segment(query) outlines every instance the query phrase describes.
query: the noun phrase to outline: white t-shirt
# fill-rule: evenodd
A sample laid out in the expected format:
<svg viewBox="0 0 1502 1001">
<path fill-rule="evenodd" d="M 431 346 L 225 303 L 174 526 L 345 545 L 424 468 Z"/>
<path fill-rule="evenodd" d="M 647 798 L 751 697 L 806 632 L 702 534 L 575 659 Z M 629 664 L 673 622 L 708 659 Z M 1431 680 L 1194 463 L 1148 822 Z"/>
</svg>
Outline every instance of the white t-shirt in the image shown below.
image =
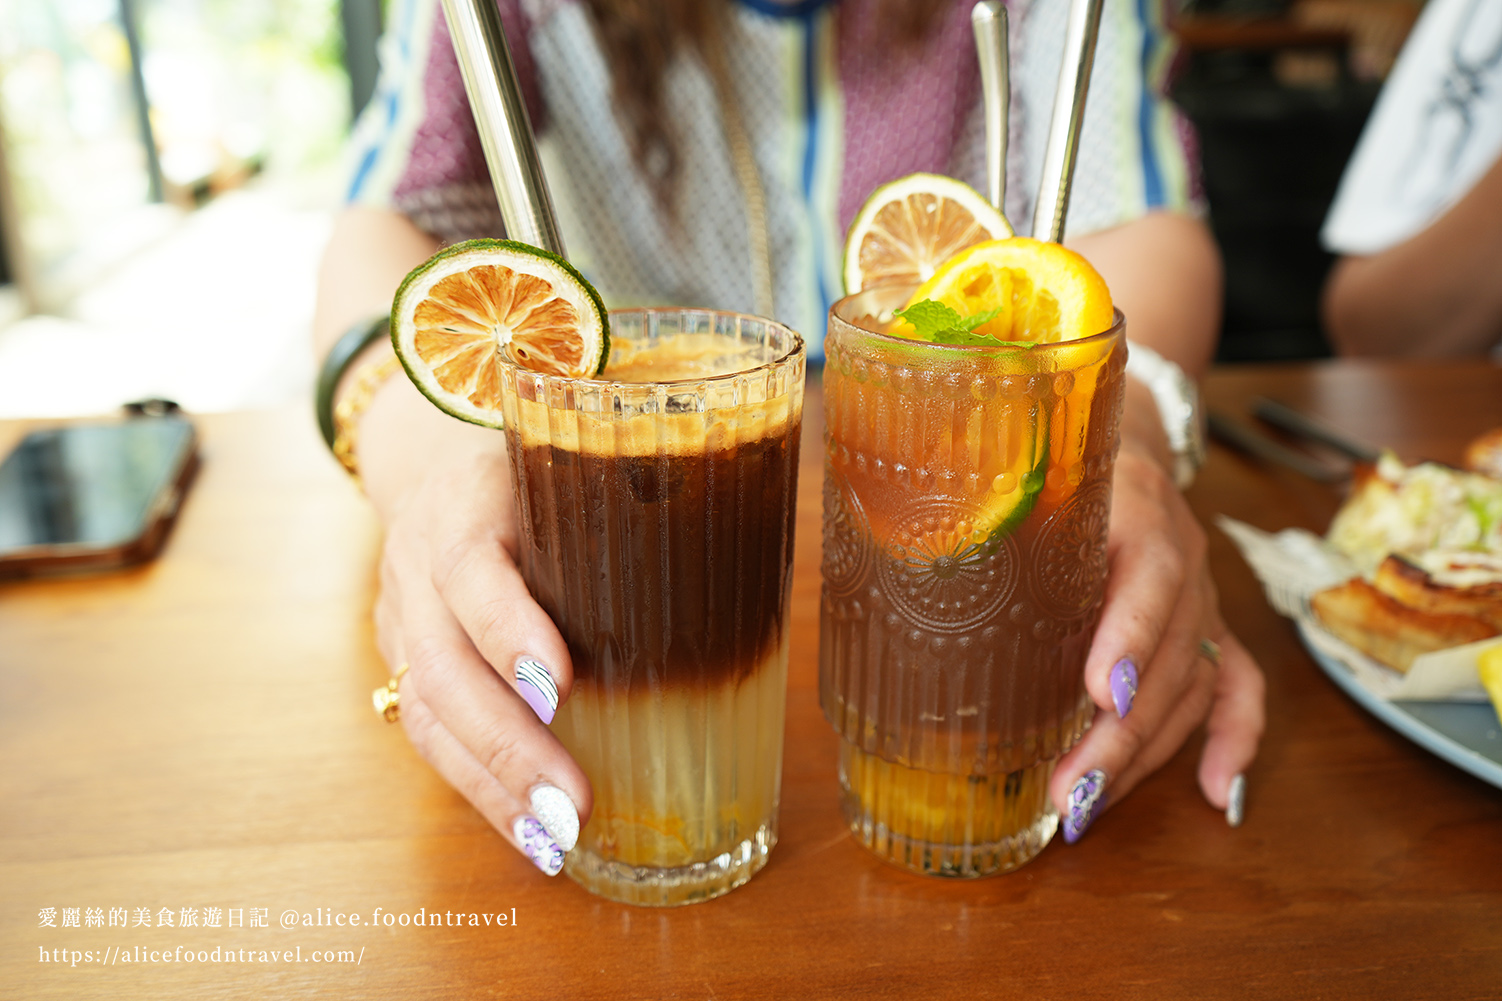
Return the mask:
<svg viewBox="0 0 1502 1001">
<path fill-rule="evenodd" d="M 1467 194 L 1502 154 L 1502 3 L 1497 0 L 1430 0 L 1413 30 L 1376 105 L 1344 175 L 1321 235 L 1326 248 L 1335 253 L 1366 255 L 1379 252 L 1415 236 Z"/>
</svg>

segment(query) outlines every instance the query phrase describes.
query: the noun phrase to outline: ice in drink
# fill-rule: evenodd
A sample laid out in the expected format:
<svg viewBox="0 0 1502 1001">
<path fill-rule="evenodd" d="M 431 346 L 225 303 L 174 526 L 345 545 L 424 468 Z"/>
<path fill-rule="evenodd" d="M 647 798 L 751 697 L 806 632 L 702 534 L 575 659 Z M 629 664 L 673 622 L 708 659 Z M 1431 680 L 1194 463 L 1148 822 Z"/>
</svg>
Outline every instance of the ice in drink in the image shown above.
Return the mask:
<svg viewBox="0 0 1502 1001">
<path fill-rule="evenodd" d="M 521 570 L 534 596 L 555 622 L 569 645 L 576 685 L 552 727 L 592 780 L 595 809 L 566 865 L 570 875 L 595 893 L 636 904 L 678 904 L 718 895 L 745 881 L 763 865 L 776 839 L 787 660 L 788 610 L 804 363 L 800 338 L 778 324 L 736 315 L 689 309 L 613 313 L 612 354 L 602 381 L 563 380 L 512 369 L 504 378 L 505 420 L 522 530 Z"/>
<path fill-rule="evenodd" d="M 1082 735 L 1092 712 L 1082 670 L 1101 606 L 1106 570 L 1105 547 L 1126 353 L 1122 324 L 1097 337 L 1021 349 L 927 344 L 884 335 L 892 308 L 903 303 L 906 291 L 876 288 L 835 304 L 825 345 L 824 402 L 827 434 L 821 615 L 820 690 L 824 713 L 840 734 L 841 805 L 853 833 L 877 854 L 908 869 L 940 875 L 977 876 L 1014 868 L 1041 851 L 1058 824 L 1046 790 L 1056 762 Z"/>
</svg>

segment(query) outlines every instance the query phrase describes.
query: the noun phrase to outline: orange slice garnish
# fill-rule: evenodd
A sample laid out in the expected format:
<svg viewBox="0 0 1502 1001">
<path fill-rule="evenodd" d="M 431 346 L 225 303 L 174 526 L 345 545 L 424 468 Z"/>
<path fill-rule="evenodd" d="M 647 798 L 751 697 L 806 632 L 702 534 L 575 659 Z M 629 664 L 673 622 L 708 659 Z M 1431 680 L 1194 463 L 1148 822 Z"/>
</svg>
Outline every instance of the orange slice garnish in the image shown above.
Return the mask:
<svg viewBox="0 0 1502 1001">
<path fill-rule="evenodd" d="M 1113 302 L 1105 281 L 1084 257 L 1062 246 L 1021 236 L 979 243 L 951 257 L 910 297 L 909 305 L 928 299 L 948 305 L 964 317 L 999 309 L 999 315 L 974 330 L 1002 341 L 1048 343 L 1080 339 L 1109 330 L 1114 318 Z M 892 332 L 902 336 L 900 322 Z"/>
</svg>

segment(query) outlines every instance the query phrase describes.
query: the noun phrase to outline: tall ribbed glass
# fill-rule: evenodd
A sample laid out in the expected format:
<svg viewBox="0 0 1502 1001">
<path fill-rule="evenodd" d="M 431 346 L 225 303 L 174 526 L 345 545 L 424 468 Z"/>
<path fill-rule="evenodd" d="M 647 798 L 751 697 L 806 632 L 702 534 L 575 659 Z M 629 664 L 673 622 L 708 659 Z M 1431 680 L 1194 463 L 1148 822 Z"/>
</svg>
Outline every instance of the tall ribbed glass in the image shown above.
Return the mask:
<svg viewBox="0 0 1502 1001">
<path fill-rule="evenodd" d="M 976 877 L 1015 868 L 1040 851 L 1058 827 L 1046 790 L 1056 762 L 1082 735 L 1093 712 L 1082 670 L 1099 615 L 1106 573 L 1106 535 L 1123 390 L 1124 320 L 1092 338 L 1025 348 L 940 346 L 880 334 L 909 290 L 876 288 L 842 300 L 831 310 L 823 380 L 826 436 L 819 693 L 826 716 L 841 736 L 840 777 L 843 814 L 856 837 L 885 860 L 921 873 Z"/>
<path fill-rule="evenodd" d="M 673 905 L 711 898 L 742 884 L 761 868 L 776 840 L 782 754 L 796 483 L 805 361 L 800 335 L 769 320 L 707 310 L 645 309 L 611 313 L 611 363 L 600 380 L 570 380 L 507 367 L 503 375 L 503 410 L 521 527 L 520 568 L 530 590 L 568 642 L 576 684 L 551 727 L 588 775 L 594 790 L 593 812 L 565 866 L 570 876 L 596 894 L 634 904 Z"/>
</svg>

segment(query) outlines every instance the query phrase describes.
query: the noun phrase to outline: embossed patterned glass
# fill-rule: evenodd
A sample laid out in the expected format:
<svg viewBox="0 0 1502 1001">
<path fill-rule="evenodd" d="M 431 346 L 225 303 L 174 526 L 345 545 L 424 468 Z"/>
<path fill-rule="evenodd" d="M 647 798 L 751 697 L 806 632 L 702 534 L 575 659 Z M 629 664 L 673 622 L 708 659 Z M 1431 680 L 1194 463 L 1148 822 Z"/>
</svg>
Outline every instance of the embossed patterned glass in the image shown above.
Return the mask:
<svg viewBox="0 0 1502 1001">
<path fill-rule="evenodd" d="M 1020 349 L 931 345 L 874 333 L 907 291 L 877 288 L 843 299 L 831 310 L 823 378 L 826 427 L 820 693 L 825 715 L 841 735 L 840 777 L 843 814 L 857 838 L 888 861 L 922 873 L 976 877 L 1017 867 L 1042 849 L 1058 825 L 1046 791 L 1056 762 L 1082 735 L 1093 710 L 1083 682 L 1083 665 L 1099 615 L 1106 572 L 1106 536 L 1123 388 L 1124 321 L 1090 339 Z"/>
<path fill-rule="evenodd" d="M 776 839 L 788 647 L 788 609 L 804 368 L 803 344 L 797 333 L 770 321 L 707 309 L 613 311 L 609 380 L 570 380 L 507 367 L 502 376 L 503 411 L 521 525 L 520 568 L 535 598 L 553 619 L 569 646 L 576 684 L 551 726 L 588 775 L 594 790 L 594 812 L 566 861 L 566 872 L 592 892 L 636 904 L 669 905 L 708 899 L 741 884 L 762 867 Z"/>
</svg>

